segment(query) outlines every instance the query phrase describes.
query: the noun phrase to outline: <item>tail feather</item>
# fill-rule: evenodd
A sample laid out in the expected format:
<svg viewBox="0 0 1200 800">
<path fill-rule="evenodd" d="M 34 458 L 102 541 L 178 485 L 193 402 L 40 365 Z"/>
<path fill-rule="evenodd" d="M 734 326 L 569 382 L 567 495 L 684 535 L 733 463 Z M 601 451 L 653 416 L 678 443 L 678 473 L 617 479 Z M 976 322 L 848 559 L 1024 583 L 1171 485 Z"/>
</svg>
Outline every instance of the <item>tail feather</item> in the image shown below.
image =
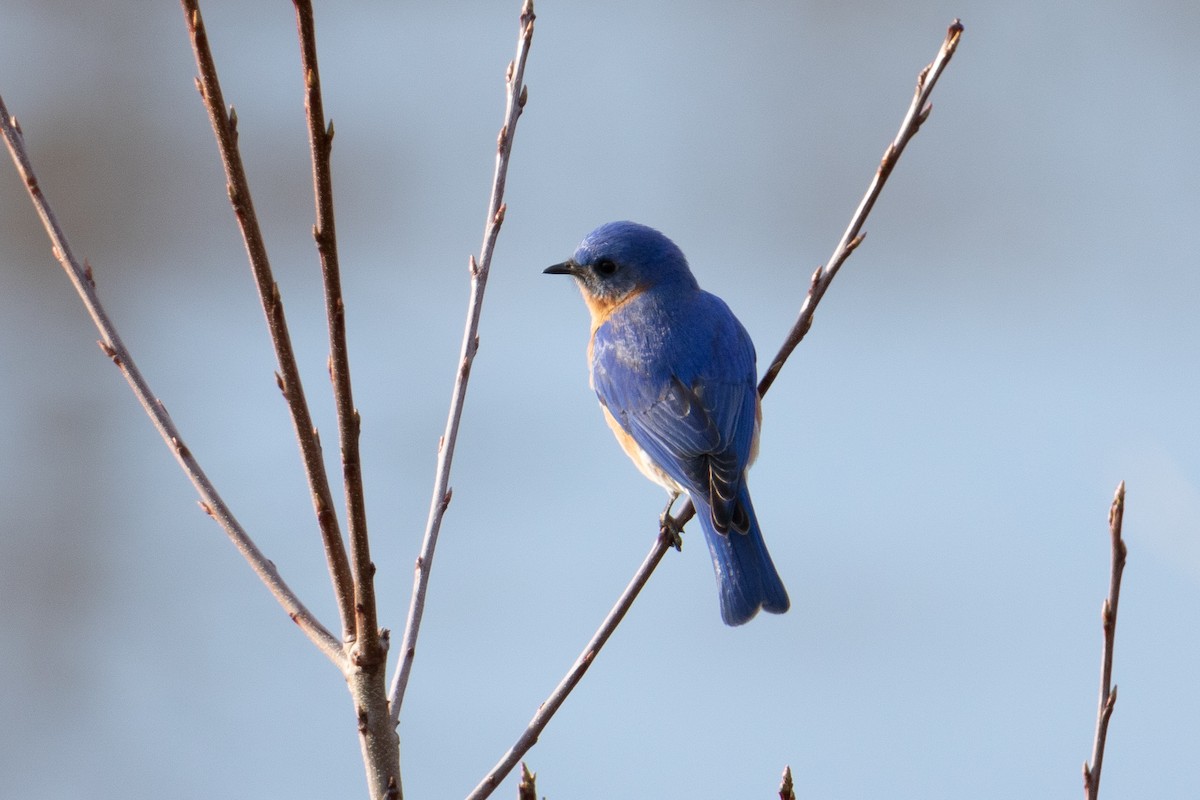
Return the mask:
<svg viewBox="0 0 1200 800">
<path fill-rule="evenodd" d="M 727 625 L 734 626 L 746 623 L 756 615 L 760 608 L 772 613 L 785 613 L 790 607 L 789 598 L 765 545 L 745 483 L 739 490 L 738 505 L 748 518 L 749 524 L 744 534 L 732 528 L 725 534 L 719 533 L 713 523 L 711 513 L 705 501 L 692 498 L 711 555 L 718 584 L 722 619 Z"/>
</svg>

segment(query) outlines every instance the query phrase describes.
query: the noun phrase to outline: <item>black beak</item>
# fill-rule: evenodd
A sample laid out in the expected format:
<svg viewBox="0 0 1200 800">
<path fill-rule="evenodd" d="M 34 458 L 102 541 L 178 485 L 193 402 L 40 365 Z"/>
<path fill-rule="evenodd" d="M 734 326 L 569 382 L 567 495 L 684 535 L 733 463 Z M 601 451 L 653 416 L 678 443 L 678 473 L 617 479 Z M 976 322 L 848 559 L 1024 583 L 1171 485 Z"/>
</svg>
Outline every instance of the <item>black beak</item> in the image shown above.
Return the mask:
<svg viewBox="0 0 1200 800">
<path fill-rule="evenodd" d="M 578 267 L 573 261 L 569 260 L 564 262 L 547 267 L 542 274 L 557 274 L 574 275 Z"/>
</svg>

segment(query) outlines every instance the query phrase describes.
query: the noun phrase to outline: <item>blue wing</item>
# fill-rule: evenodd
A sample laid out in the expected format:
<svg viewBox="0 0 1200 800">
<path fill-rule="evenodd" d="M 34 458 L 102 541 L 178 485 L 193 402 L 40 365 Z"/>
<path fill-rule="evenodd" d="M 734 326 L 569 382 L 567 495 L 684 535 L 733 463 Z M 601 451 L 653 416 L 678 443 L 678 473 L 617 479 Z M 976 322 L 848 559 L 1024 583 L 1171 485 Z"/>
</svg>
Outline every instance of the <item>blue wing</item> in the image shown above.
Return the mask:
<svg viewBox="0 0 1200 800">
<path fill-rule="evenodd" d="M 638 297 L 612 315 L 594 334 L 592 373 L 594 388 L 602 403 L 652 460 L 695 498 L 702 498 L 711 510 L 713 525 L 722 534 L 732 528 L 744 533 L 749 529 L 748 513 L 738 501 L 755 436 L 756 416 L 755 350 L 748 334 L 721 299 L 700 291 L 688 301 L 667 307 L 651 298 Z"/>
<path fill-rule="evenodd" d="M 701 291 L 692 300 L 667 306 L 651 297 L 637 297 L 615 312 L 593 335 L 592 360 L 593 386 L 613 418 L 647 455 L 692 497 L 710 552 L 718 582 L 721 614 L 727 625 L 740 625 L 753 618 L 761 608 L 776 614 L 788 611 L 788 595 L 766 549 L 745 482 L 745 471 L 753 448 L 757 411 L 754 349 L 749 336 L 723 302 Z"/>
</svg>

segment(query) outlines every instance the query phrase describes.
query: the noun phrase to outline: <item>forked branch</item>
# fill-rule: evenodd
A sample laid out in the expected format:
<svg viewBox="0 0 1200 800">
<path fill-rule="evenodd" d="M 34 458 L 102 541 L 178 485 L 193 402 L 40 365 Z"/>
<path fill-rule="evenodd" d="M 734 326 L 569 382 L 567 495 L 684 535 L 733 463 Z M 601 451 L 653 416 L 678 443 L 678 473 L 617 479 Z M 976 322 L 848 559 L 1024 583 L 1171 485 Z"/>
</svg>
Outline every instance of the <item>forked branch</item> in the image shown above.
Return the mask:
<svg viewBox="0 0 1200 800">
<path fill-rule="evenodd" d="M 817 268 L 796 320 L 783 345 L 759 384 L 759 396 L 765 395 L 788 357 L 810 328 L 815 310 L 836 273 L 862 240 L 861 229 L 906 145 L 927 118 L 931 110 L 929 98 L 938 79 L 956 50 L 963 31 L 962 23 L 956 19 L 950 26 L 937 56 L 919 75 L 913 100 L 896 137 L 887 147 L 878 169 L 827 265 Z M 467 800 L 482 800 L 490 795 L 518 761 L 535 743 L 551 717 L 580 679 L 631 605 L 673 542 L 673 537 L 660 532 L 653 546 L 624 592 L 565 677 L 542 705 L 514 744 L 469 796 Z M 696 513 L 689 500 L 675 518 L 675 529 L 681 528 Z"/>
<path fill-rule="evenodd" d="M 330 347 L 329 370 L 334 392 L 340 439 L 350 552 L 350 560 L 355 592 L 355 654 L 360 661 L 383 662 L 387 651 L 381 646 L 373 579 L 374 569 L 370 556 L 359 443 L 360 435 L 360 417 L 353 400 L 336 234 L 331 162 L 334 133 L 333 123 L 325 121 L 316 43 L 315 26 L 311 0 L 295 0 L 305 91 L 305 101 L 313 174 L 316 221 L 313 232 L 322 267 Z"/>
<path fill-rule="evenodd" d="M 318 435 L 311 418 L 278 287 L 273 276 L 263 236 L 258 222 L 237 141 L 237 115 L 231 107 L 227 110 L 197 0 L 181 0 L 199 71 L 196 84 L 209 115 L 225 170 L 230 201 L 240 228 L 278 362 L 277 382 L 289 407 L 300 449 L 324 546 L 341 620 L 344 640 L 352 639 L 355 633 L 355 593 L 350 567 L 333 502 Z"/>
<path fill-rule="evenodd" d="M 52 252 L 67 274 L 100 334 L 99 347 L 118 367 L 153 424 L 198 492 L 202 509 L 218 522 L 238 550 L 288 614 L 315 645 L 342 670 L 345 663 L 340 641 L 320 623 L 282 579 L 272 561 L 265 557 L 234 516 L 190 451 L 162 402 L 157 399 L 130 354 L 100 301 L 91 267 L 77 260 L 61 227 L 39 184 L 25 148 L 23 135 L 0 97 L 0 129 L 11 156 L 52 243 Z"/>
<path fill-rule="evenodd" d="M 310 0 L 294 0 L 300 45 L 317 219 L 313 231 L 322 267 L 330 345 L 329 368 L 333 386 L 340 437 L 354 595 L 354 643 L 348 653 L 347 684 L 355 706 L 361 748 L 371 798 L 402 799 L 398 736 L 390 720 L 386 678 L 387 638 L 379 629 L 374 580 L 375 569 L 370 556 L 359 445 L 360 417 L 353 404 L 343 298 L 337 249 L 330 156 L 333 138 L 332 122 L 326 124 L 321 93 L 314 17 Z"/>
</svg>

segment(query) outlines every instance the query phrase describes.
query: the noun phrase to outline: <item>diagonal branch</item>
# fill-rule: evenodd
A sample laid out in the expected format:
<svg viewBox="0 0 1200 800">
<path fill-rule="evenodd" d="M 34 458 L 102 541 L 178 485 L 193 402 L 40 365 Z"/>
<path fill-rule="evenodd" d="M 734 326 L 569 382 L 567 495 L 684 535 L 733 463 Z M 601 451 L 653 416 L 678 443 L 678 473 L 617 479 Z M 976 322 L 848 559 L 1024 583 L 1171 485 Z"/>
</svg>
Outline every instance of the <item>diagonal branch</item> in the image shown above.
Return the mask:
<svg viewBox="0 0 1200 800">
<path fill-rule="evenodd" d="M 659 539 L 615 605 L 567 674 L 550 695 L 540 706 L 524 732 L 469 796 L 466 800 L 482 800 L 490 795 L 521 758 L 537 741 L 543 729 L 581 679 L 628 610 L 670 545 L 670 537 L 661 533 Z"/>
<path fill-rule="evenodd" d="M 1099 786 L 1108 726 L 1117 698 L 1117 686 L 1112 684 L 1112 667 L 1115 645 L 1115 632 L 1121 580 L 1126 561 L 1127 549 L 1122 536 L 1122 528 L 1125 497 L 1125 484 L 1123 480 L 1118 486 L 1109 513 L 1109 523 L 1112 549 L 1109 592 L 1102 608 L 1102 623 L 1104 639 L 1100 690 L 1096 728 L 1090 768 L 1086 762 L 1083 767 L 1084 790 L 1087 800 L 1096 800 L 1099 795 Z"/>
<path fill-rule="evenodd" d="M 453 390 L 446 428 L 440 441 L 431 505 L 420 553 L 416 561 L 413 590 L 400 653 L 400 661 L 390 692 L 390 713 L 393 724 L 398 724 L 401 707 L 410 675 L 425 602 L 431 568 L 441 524 L 452 495 L 449 477 L 472 364 L 479 345 L 478 330 L 481 310 L 493 253 L 506 208 L 503 199 L 508 165 L 518 120 L 527 101 L 527 91 L 523 83 L 525 66 L 532 40 L 535 17 L 532 0 L 525 0 L 520 17 L 520 27 L 515 59 L 508 65 L 505 121 L 498 137 L 495 169 L 479 260 L 470 257 L 470 296 L 458 370 Z"/>
<path fill-rule="evenodd" d="M 834 276 L 862 239 L 861 228 L 906 145 L 932 111 L 928 100 L 936 82 L 955 51 L 963 30 L 961 22 L 957 19 L 951 24 L 937 57 L 919 73 L 915 95 L 897 136 L 889 145 L 878 169 L 835 251 L 828 267 L 822 266 L 815 271 L 795 324 L 759 385 L 759 397 L 766 394 L 782 366 L 811 326 L 813 314 Z M 623 617 L 673 542 L 673 537 L 660 534 L 632 580 L 584 651 L 512 747 L 469 797 L 469 800 L 481 800 L 489 795 L 523 755 L 531 748 L 555 711 L 582 676 L 616 625 Z M 695 515 L 694 507 L 689 500 L 675 517 L 673 527 L 679 529 Z"/>
<path fill-rule="evenodd" d="M 811 327 L 816 308 L 839 270 L 866 236 L 862 229 L 884 186 L 908 143 L 933 110 L 929 100 L 937 81 L 955 52 L 964 29 L 960 20 L 955 19 L 949 27 L 944 41 L 935 59 L 919 73 L 913 99 L 896 136 L 886 149 L 879 166 L 828 263 L 817 268 L 810 279 L 810 286 L 796 319 L 779 351 L 764 373 L 758 388 L 760 397 L 765 396 L 788 358 Z M 675 519 L 679 525 L 685 524 L 695 513 L 689 499 Z"/>
<path fill-rule="evenodd" d="M 809 291 L 802 305 L 797 319 L 776 356 L 764 374 L 759 385 L 759 396 L 765 395 L 788 357 L 803 338 L 811 326 L 815 309 L 836 274 L 865 236 L 862 227 L 907 144 L 918 131 L 933 109 L 929 99 L 939 78 L 955 52 L 963 32 L 962 22 L 956 18 L 949 27 L 944 41 L 935 59 L 919 73 L 913 99 L 896 136 L 885 151 L 879 167 L 842 237 L 835 248 L 828 264 L 817 268 L 812 277 Z"/>
<path fill-rule="evenodd" d="M 264 556 L 234 516 L 190 451 L 161 401 L 157 399 L 137 366 L 99 300 L 91 267 L 78 262 L 54 213 L 41 190 L 25 149 L 23 135 L 0 97 L 0 128 L 12 158 L 52 243 L 54 255 L 69 277 L 100 334 L 99 346 L 121 371 L 138 400 L 200 496 L 200 506 L 219 523 L 235 546 L 283 608 L 315 645 L 341 669 L 345 662 L 340 643 L 312 614 L 282 579 L 273 563 Z"/>
<path fill-rule="evenodd" d="M 313 12 L 311 0 L 295 0 L 305 87 L 305 98 L 311 154 L 317 220 L 313 231 L 322 266 L 330 344 L 329 366 L 339 427 L 350 552 L 355 594 L 355 651 L 360 659 L 371 662 L 382 661 L 387 654 L 381 647 L 373 580 L 374 568 L 370 558 L 363 480 L 359 447 L 360 417 L 353 401 L 336 235 L 330 156 L 334 134 L 332 120 L 326 126 L 321 92 Z"/>
<path fill-rule="evenodd" d="M 354 585 L 333 502 L 319 439 L 307 405 L 278 287 L 273 277 L 263 237 L 258 222 L 237 143 L 237 115 L 231 107 L 227 112 L 197 0 L 181 0 L 200 74 L 197 84 L 210 118 L 227 178 L 230 201 L 243 237 L 256 285 L 278 361 L 277 382 L 289 406 L 316 512 L 342 624 L 343 639 L 349 640 L 354 634 Z"/>
</svg>

